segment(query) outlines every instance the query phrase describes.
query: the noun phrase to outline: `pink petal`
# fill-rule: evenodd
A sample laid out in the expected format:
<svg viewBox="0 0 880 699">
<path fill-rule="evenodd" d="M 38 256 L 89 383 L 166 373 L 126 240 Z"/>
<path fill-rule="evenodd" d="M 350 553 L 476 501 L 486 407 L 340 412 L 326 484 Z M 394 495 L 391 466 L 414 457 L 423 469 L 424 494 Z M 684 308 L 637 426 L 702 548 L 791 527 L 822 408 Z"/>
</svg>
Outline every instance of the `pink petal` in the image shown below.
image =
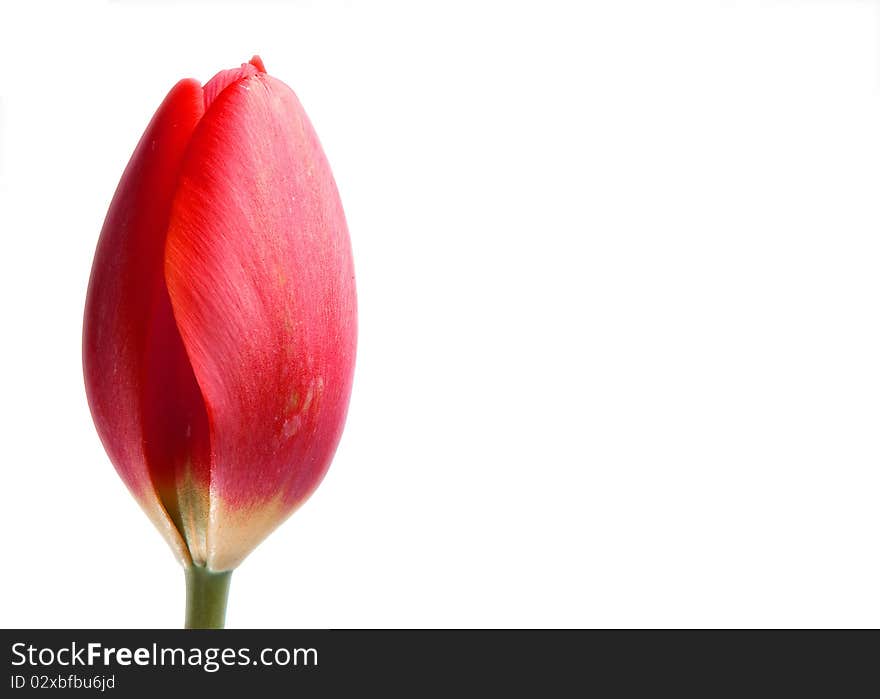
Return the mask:
<svg viewBox="0 0 880 699">
<path fill-rule="evenodd" d="M 210 426 L 211 462 L 211 512 L 207 538 L 207 564 L 214 570 L 231 569 L 314 490 L 325 473 L 340 438 L 351 389 L 356 337 L 356 307 L 354 277 L 347 227 L 333 177 L 314 130 L 292 91 L 278 80 L 261 72 L 226 82 L 197 128 L 182 163 L 166 241 L 165 277 L 177 324 L 205 402 Z"/>
<path fill-rule="evenodd" d="M 204 97 L 205 109 L 207 110 L 215 100 L 229 85 L 240 80 L 257 74 L 260 72 L 265 73 L 265 69 L 261 60 L 257 55 L 248 63 L 242 64 L 239 68 L 224 70 L 216 74 L 204 87 Z"/>
</svg>

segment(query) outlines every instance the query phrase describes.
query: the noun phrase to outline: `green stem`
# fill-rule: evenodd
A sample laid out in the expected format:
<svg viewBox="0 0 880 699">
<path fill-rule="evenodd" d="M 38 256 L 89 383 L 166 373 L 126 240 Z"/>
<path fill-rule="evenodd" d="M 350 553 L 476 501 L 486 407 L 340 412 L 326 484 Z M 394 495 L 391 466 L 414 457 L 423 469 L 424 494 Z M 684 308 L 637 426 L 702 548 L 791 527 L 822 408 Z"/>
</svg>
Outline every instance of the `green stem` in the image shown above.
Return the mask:
<svg viewBox="0 0 880 699">
<path fill-rule="evenodd" d="M 232 571 L 213 572 L 202 566 L 192 565 L 185 570 L 186 582 L 186 606 L 185 629 L 222 629 L 224 625 L 228 594 Z"/>
</svg>

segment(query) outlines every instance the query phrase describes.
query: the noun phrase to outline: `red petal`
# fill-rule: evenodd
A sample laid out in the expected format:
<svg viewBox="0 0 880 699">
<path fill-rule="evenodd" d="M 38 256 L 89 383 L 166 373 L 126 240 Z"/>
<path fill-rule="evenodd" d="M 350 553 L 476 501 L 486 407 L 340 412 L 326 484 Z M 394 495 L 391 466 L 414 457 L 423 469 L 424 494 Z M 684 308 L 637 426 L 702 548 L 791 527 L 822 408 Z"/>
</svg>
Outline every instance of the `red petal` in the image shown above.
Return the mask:
<svg viewBox="0 0 880 699">
<path fill-rule="evenodd" d="M 166 280 L 177 323 L 208 410 L 212 448 L 211 517 L 208 534 L 208 565 L 217 570 L 231 568 L 313 491 L 326 471 L 340 437 L 351 388 L 356 336 L 356 301 L 350 245 L 344 216 L 332 174 L 314 131 L 293 92 L 281 82 L 263 73 L 230 83 L 215 100 L 195 131 L 182 165 L 166 242 Z"/>
<path fill-rule="evenodd" d="M 83 357 L 87 394 L 97 430 L 111 459 L 123 479 L 184 561 L 190 557 L 162 504 L 179 520 L 174 485 L 183 464 L 194 460 L 191 478 L 207 477 L 207 426 L 200 395 L 174 323 L 163 277 L 163 256 L 169 211 L 180 163 L 193 131 L 203 113 L 203 94 L 198 82 L 184 79 L 171 90 L 145 131 L 123 175 L 108 212 L 97 247 L 87 297 L 84 322 Z M 177 431 L 178 421 L 190 421 L 192 435 L 186 436 Z"/>
<path fill-rule="evenodd" d="M 251 62 L 242 64 L 240 68 L 224 70 L 217 73 L 204 87 L 204 98 L 205 110 L 207 110 L 220 94 L 229 86 L 238 81 L 252 76 L 265 71 L 259 58 L 255 56 Z M 255 59 L 258 63 L 253 63 Z"/>
</svg>

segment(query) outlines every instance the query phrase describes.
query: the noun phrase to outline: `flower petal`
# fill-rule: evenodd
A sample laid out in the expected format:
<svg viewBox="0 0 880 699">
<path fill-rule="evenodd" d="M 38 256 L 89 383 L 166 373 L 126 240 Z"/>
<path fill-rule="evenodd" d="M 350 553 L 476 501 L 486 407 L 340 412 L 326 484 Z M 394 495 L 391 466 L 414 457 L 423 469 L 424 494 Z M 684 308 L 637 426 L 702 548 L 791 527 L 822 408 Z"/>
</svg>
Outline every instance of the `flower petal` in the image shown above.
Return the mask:
<svg viewBox="0 0 880 699">
<path fill-rule="evenodd" d="M 265 69 L 261 60 L 258 56 L 254 56 L 249 63 L 242 64 L 239 68 L 224 70 L 217 73 L 204 87 L 204 97 L 205 109 L 207 110 L 214 101 L 228 86 L 237 81 L 257 74 L 259 72 L 265 73 Z"/>
<path fill-rule="evenodd" d="M 145 131 L 123 175 L 108 212 L 97 247 L 86 302 L 83 337 L 83 364 L 88 399 L 97 429 L 107 452 L 122 478 L 183 563 L 188 563 L 191 556 L 172 519 L 178 517 L 175 493 L 176 468 L 190 458 L 191 444 L 199 442 L 199 410 L 204 424 L 200 448 L 207 455 L 207 426 L 203 403 L 175 326 L 164 283 L 163 258 L 169 210 L 181 160 L 192 134 L 203 113 L 203 94 L 198 81 L 182 80 L 170 91 Z M 177 434 L 175 425 L 181 416 L 192 418 L 194 438 Z M 207 477 L 207 456 L 194 458 L 203 463 L 203 477 Z"/>
<path fill-rule="evenodd" d="M 194 133 L 182 165 L 167 236 L 165 276 L 176 321 L 206 405 L 211 433 L 211 497 L 206 562 L 215 571 L 235 567 L 249 551 L 309 496 L 324 475 L 339 441 L 351 390 L 356 337 L 356 302 L 350 244 L 343 212 L 332 174 L 316 135 L 297 98 L 287 86 L 262 72 L 230 83 L 214 100 Z"/>
</svg>

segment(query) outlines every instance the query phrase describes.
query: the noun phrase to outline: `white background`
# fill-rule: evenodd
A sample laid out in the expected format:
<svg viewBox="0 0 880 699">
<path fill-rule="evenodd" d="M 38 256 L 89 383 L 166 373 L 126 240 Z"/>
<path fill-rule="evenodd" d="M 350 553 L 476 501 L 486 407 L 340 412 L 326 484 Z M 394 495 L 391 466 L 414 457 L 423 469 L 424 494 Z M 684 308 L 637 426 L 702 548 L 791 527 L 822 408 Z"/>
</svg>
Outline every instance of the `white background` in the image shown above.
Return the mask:
<svg viewBox="0 0 880 699">
<path fill-rule="evenodd" d="M 82 309 L 94 246 L 118 178 L 150 116 L 174 81 L 190 75 L 203 81 L 260 53 L 269 71 L 294 87 L 315 124 L 336 175 L 353 236 L 361 318 L 358 366 L 348 425 L 333 467 L 313 498 L 249 557 L 233 577 L 228 623 L 232 627 L 880 626 L 880 15 L 876 2 L 846 0 L 364 3 L 316 2 L 181 3 L 111 2 L 7 3 L 0 10 L 0 254 L 2 437 L 0 626 L 173 627 L 183 624 L 183 576 L 169 550 L 117 478 L 91 423 L 82 385 L 80 350 Z"/>
</svg>

